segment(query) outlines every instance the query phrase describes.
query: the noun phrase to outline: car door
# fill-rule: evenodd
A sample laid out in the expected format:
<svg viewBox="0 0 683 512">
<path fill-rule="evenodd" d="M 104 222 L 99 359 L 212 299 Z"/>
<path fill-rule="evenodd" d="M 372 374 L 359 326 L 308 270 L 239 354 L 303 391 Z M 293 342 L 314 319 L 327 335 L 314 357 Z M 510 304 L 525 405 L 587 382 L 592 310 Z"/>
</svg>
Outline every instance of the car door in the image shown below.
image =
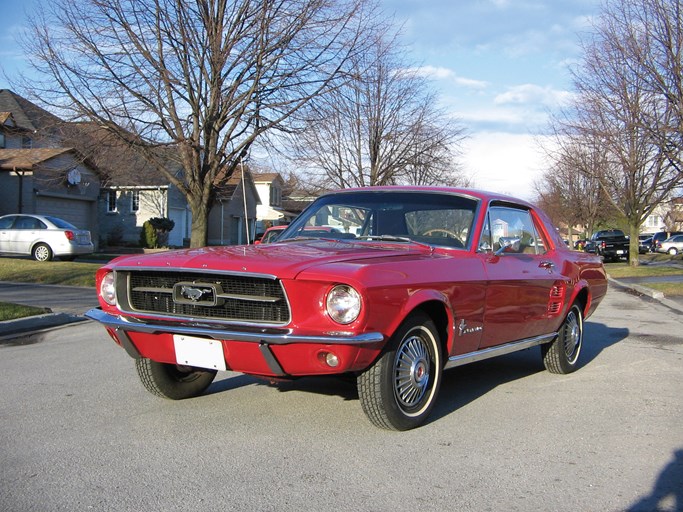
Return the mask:
<svg viewBox="0 0 683 512">
<path fill-rule="evenodd" d="M 505 204 L 490 206 L 479 246 L 487 278 L 487 288 L 485 301 L 484 326 L 480 347 L 484 348 L 546 334 L 548 319 L 549 298 L 554 285 L 560 276 L 549 253 L 547 241 L 542 237 L 530 210 Z"/>
<path fill-rule="evenodd" d="M 12 236 L 12 226 L 16 217 L 14 216 L 7 216 L 0 219 L 0 252 L 8 253 L 12 252 L 11 247 L 10 241 Z"/>
<path fill-rule="evenodd" d="M 11 252 L 22 254 L 30 254 L 33 242 L 41 236 L 40 230 L 47 229 L 47 226 L 37 218 L 28 216 L 17 216 L 13 226 L 12 232 L 10 236 L 10 242 Z"/>
</svg>

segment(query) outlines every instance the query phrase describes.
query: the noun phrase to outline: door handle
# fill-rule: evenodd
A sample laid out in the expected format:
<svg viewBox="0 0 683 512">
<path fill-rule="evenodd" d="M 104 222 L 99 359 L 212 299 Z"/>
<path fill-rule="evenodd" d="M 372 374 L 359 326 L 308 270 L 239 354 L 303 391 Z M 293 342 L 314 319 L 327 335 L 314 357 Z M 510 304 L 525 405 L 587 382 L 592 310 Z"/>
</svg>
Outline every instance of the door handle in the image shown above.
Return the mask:
<svg viewBox="0 0 683 512">
<path fill-rule="evenodd" d="M 540 268 L 544 268 L 550 271 L 555 267 L 554 263 L 551 261 L 542 261 L 539 265 Z"/>
</svg>

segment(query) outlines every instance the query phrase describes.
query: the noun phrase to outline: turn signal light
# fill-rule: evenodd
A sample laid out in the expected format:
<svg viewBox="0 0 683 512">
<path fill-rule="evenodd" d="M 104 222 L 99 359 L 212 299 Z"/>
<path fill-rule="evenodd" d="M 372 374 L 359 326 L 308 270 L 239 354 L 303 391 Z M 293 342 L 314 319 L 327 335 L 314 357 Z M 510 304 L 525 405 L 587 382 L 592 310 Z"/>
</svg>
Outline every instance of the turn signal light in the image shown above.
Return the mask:
<svg viewBox="0 0 683 512">
<path fill-rule="evenodd" d="M 337 355 L 331 352 L 320 352 L 319 357 L 320 361 L 332 368 L 336 368 L 339 364 L 339 359 Z"/>
</svg>

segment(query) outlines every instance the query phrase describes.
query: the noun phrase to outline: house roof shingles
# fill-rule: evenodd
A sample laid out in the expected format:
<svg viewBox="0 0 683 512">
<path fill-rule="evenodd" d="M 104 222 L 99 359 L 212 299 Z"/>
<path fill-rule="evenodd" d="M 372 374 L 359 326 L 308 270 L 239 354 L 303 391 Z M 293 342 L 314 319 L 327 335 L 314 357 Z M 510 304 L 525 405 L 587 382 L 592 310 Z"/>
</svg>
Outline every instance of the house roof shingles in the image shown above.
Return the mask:
<svg viewBox="0 0 683 512">
<path fill-rule="evenodd" d="M 7 89 L 0 89 L 0 112 L 11 112 L 16 128 L 32 132 L 39 131 L 50 131 L 64 122 L 54 115 L 22 97 Z"/>
<path fill-rule="evenodd" d="M 42 163 L 62 154 L 73 151 L 71 148 L 37 148 L 35 149 L 4 149 L 0 150 L 0 170 L 14 170 L 18 169 L 25 170 L 31 170 L 38 164 Z"/>
</svg>

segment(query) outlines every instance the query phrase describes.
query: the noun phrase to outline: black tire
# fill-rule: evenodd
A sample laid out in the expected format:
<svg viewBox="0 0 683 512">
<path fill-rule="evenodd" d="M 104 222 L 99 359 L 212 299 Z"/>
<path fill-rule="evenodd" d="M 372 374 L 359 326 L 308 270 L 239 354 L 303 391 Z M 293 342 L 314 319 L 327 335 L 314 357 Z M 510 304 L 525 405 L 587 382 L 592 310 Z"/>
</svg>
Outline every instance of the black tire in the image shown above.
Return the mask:
<svg viewBox="0 0 683 512">
<path fill-rule="evenodd" d="M 32 257 L 37 261 L 43 262 L 46 261 L 51 261 L 53 258 L 53 252 L 49 245 L 43 243 L 39 243 L 34 246 L 32 253 Z"/>
<path fill-rule="evenodd" d="M 673 247 L 669 249 L 668 252 L 669 255 L 674 256 L 678 254 L 678 250 L 675 248 Z"/>
<path fill-rule="evenodd" d="M 212 370 L 156 362 L 146 358 L 135 359 L 137 372 L 144 387 L 154 395 L 174 400 L 179 400 L 194 397 L 203 393 L 213 381 L 217 372 Z"/>
<path fill-rule="evenodd" d="M 439 336 L 433 321 L 425 313 L 416 313 L 407 318 L 391 339 L 379 359 L 368 369 L 359 375 L 357 379 L 359 397 L 363 410 L 371 422 L 378 427 L 393 430 L 407 430 L 417 427 L 425 421 L 434 405 L 442 381 L 443 365 Z"/>
<path fill-rule="evenodd" d="M 560 329 L 556 338 L 551 342 L 541 346 L 542 350 L 543 360 L 545 367 L 549 372 L 559 374 L 567 374 L 575 371 L 578 367 L 578 362 L 583 342 L 583 315 L 582 310 L 579 304 L 575 303 L 570 309 L 565 320 Z"/>
</svg>

